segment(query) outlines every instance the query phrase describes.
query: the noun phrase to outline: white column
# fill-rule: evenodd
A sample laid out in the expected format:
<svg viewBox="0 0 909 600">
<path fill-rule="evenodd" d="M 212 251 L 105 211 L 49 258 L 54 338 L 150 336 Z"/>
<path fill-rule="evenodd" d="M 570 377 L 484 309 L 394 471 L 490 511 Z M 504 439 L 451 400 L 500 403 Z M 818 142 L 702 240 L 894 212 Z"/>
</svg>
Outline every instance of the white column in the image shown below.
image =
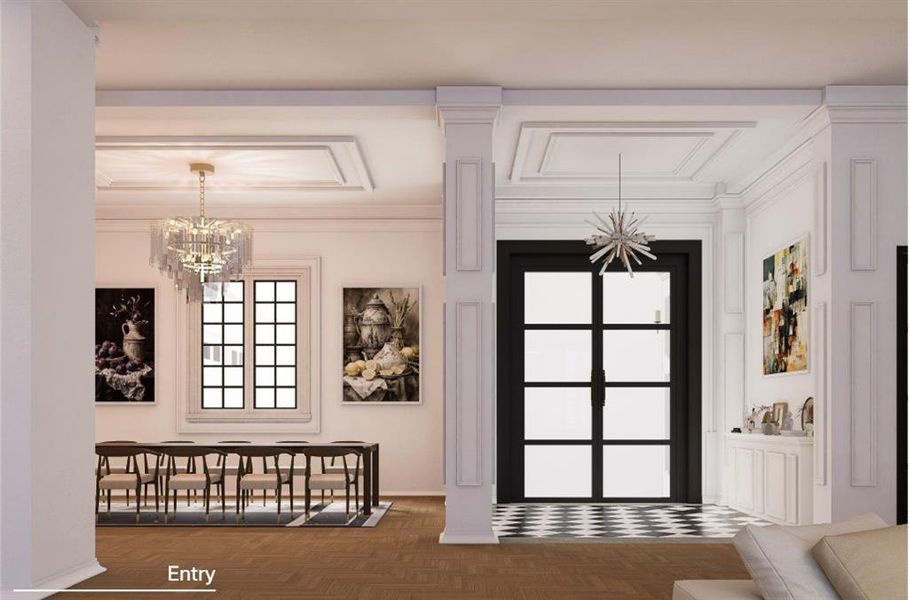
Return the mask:
<svg viewBox="0 0 909 600">
<path fill-rule="evenodd" d="M 717 378 L 715 424 L 715 456 L 718 463 L 715 473 L 726 473 L 730 470 L 723 442 L 723 435 L 735 427 L 743 427 L 745 406 L 749 404 L 745 397 L 745 358 L 744 303 L 745 283 L 744 279 L 745 215 L 740 199 L 721 197 L 719 216 L 719 254 L 717 279 L 719 296 L 716 303 L 721 309 L 718 321 L 718 333 L 720 348 L 717 354 Z M 729 490 L 722 484 L 720 494 L 725 503 L 729 500 Z M 723 484 L 728 483 L 729 477 L 722 477 Z"/>
<path fill-rule="evenodd" d="M 94 300 L 94 34 L 60 1 L 3 0 L 0 4 L 0 35 L 3 47 L 0 66 L 0 403 L 0 597 L 39 598 L 49 594 L 13 594 L 12 588 L 64 588 L 103 571 L 95 558 L 93 502 L 94 387 L 91 358 Z"/>
<path fill-rule="evenodd" d="M 494 482 L 495 356 L 494 336 L 495 326 L 494 286 L 495 268 L 493 129 L 501 104 L 501 87 L 441 87 L 437 89 L 438 114 L 445 131 L 446 146 L 444 198 L 445 352 L 444 364 L 446 525 L 440 543 L 498 543 L 492 528 L 492 491 Z"/>
<path fill-rule="evenodd" d="M 828 392 L 827 408 L 829 443 L 825 446 L 828 485 L 815 491 L 829 494 L 830 517 L 835 521 L 861 512 L 874 511 L 890 522 L 895 522 L 896 442 L 895 380 L 896 310 L 896 246 L 907 243 L 907 209 L 906 88 L 902 86 L 833 86 L 824 90 L 829 120 L 829 149 L 818 149 L 828 163 L 829 205 L 817 235 L 826 240 L 827 268 L 829 272 L 830 300 L 827 311 L 827 358 L 823 386 Z"/>
</svg>

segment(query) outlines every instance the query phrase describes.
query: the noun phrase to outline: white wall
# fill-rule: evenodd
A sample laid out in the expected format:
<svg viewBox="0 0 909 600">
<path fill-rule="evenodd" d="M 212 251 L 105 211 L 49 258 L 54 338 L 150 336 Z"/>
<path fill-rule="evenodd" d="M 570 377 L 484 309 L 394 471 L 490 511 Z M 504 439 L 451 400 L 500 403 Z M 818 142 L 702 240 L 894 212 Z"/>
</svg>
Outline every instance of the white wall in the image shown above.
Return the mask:
<svg viewBox="0 0 909 600">
<path fill-rule="evenodd" d="M 391 220 L 313 220 L 253 221 L 256 256 L 320 256 L 322 273 L 321 368 L 321 434 L 293 434 L 293 426 L 289 426 L 286 434 L 256 434 L 255 424 L 249 426 L 249 435 L 200 434 L 184 435 L 177 434 L 178 402 L 184 402 L 185 392 L 175 386 L 176 363 L 182 359 L 174 322 L 175 306 L 186 301 L 158 271 L 148 265 L 148 227 L 146 221 L 98 221 L 96 252 L 97 281 L 99 285 L 157 286 L 157 406 L 96 406 L 96 439 L 134 439 L 141 440 L 192 439 L 200 442 L 239 438 L 265 442 L 289 438 L 323 442 L 338 439 L 361 439 L 381 443 L 381 493 L 442 494 L 442 306 L 443 298 L 441 221 L 437 220 Z M 342 305 L 340 288 L 345 285 L 378 285 L 423 285 L 421 362 L 423 404 L 418 406 L 370 406 L 341 404 Z"/>
<path fill-rule="evenodd" d="M 810 307 L 815 301 L 813 294 L 815 290 L 810 241 L 814 234 L 815 181 L 810 170 L 805 172 L 780 192 L 763 200 L 757 210 L 749 210 L 746 214 L 745 291 L 745 393 L 744 404 L 737 415 L 730 415 L 732 421 L 741 425 L 744 419 L 744 410 L 756 405 L 769 405 L 775 402 L 786 401 L 795 416 L 805 399 L 815 394 L 815 386 L 813 345 L 809 343 L 809 370 L 804 372 L 764 376 L 762 364 L 762 260 L 782 247 L 804 237 L 809 237 L 809 302 L 807 335 L 811 336 Z"/>
<path fill-rule="evenodd" d="M 95 559 L 92 474 L 93 440 L 91 357 L 78 352 L 93 342 L 92 322 L 84 317 L 93 307 L 94 167 L 94 35 L 62 2 L 11 1 L 0 3 L 3 46 L 0 87 L 0 121 L 2 125 L 0 233 L 0 385 L 3 394 L 0 420 L 0 565 L 2 597 L 7 599 L 10 588 L 63 588 L 103 571 Z M 23 598 L 46 595 L 37 593 L 16 595 Z M 68 500 L 61 503 L 60 490 L 65 490 Z"/>
</svg>

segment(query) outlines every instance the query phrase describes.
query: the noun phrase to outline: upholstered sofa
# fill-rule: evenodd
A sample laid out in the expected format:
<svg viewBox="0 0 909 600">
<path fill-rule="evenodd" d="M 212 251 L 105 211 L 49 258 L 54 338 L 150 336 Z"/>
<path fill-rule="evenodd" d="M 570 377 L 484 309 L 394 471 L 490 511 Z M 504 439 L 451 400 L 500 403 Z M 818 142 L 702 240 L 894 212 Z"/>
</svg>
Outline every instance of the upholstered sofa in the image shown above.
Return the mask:
<svg viewBox="0 0 909 600">
<path fill-rule="evenodd" d="M 692 580 L 675 582 L 672 600 L 838 600 L 898 600 L 907 598 L 907 563 L 906 526 L 890 527 L 878 516 L 870 513 L 841 522 L 822 525 L 746 527 L 735 536 L 733 542 L 751 576 L 752 580 Z"/>
</svg>

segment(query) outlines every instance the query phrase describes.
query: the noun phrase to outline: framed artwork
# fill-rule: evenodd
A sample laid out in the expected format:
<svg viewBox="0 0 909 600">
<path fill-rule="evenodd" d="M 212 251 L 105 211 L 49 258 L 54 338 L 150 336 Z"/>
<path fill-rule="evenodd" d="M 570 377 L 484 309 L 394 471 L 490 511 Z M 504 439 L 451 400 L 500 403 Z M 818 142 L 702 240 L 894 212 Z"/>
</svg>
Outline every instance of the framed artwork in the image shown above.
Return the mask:
<svg viewBox="0 0 909 600">
<path fill-rule="evenodd" d="M 762 287 L 763 375 L 804 372 L 808 370 L 808 319 L 807 315 L 808 295 L 808 236 L 778 250 L 763 260 L 762 270 L 763 276 Z"/>
<path fill-rule="evenodd" d="M 788 402 L 775 402 L 772 406 L 772 415 L 771 420 L 778 425 L 782 426 L 785 420 L 788 413 Z"/>
<path fill-rule="evenodd" d="M 342 391 L 344 403 L 354 405 L 380 404 L 389 405 L 412 405 L 421 403 L 420 353 L 421 333 L 421 287 L 342 287 L 343 329 Z"/>
<path fill-rule="evenodd" d="M 95 320 L 95 403 L 108 405 L 146 405 L 155 403 L 155 288 L 109 287 L 98 287 L 96 291 Z"/>
</svg>

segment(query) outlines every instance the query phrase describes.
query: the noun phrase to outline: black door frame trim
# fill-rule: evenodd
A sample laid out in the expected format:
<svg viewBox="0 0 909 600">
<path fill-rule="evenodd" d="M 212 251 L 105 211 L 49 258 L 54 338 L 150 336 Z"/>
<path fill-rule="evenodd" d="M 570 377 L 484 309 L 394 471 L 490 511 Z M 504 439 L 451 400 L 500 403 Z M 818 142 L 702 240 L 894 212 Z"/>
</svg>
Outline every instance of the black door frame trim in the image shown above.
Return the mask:
<svg viewBox="0 0 909 600">
<path fill-rule="evenodd" d="M 497 498 L 499 502 L 517 502 L 526 500 L 515 490 L 521 490 L 523 473 L 516 465 L 523 465 L 523 456 L 510 456 L 515 449 L 512 441 L 516 425 L 509 402 L 511 380 L 502 374 L 511 372 L 513 354 L 511 350 L 509 290 L 521 282 L 510 281 L 515 255 L 574 255 L 590 253 L 584 242 L 576 240 L 497 241 L 497 342 L 497 414 L 496 418 L 497 448 Z M 687 330 L 688 346 L 685 350 L 687 361 L 687 412 L 677 425 L 685 430 L 685 473 L 684 492 L 675 501 L 698 503 L 702 502 L 702 477 L 701 468 L 702 434 L 701 428 L 702 376 L 702 242 L 698 240 L 653 241 L 652 246 L 656 254 L 678 254 L 687 258 L 688 281 L 687 290 Z M 564 501 L 568 499 L 552 498 L 533 501 Z M 612 501 L 633 501 L 637 499 L 613 499 Z"/>
</svg>

